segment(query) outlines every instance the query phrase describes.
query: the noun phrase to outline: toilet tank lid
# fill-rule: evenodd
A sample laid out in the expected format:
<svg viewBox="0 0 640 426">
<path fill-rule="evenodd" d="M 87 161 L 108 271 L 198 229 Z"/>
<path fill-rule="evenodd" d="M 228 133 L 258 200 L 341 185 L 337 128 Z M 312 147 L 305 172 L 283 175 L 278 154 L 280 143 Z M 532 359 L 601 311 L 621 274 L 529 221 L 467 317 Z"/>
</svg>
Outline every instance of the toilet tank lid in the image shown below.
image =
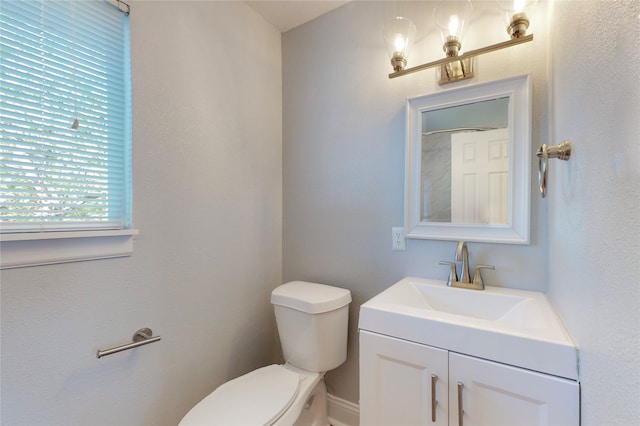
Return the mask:
<svg viewBox="0 0 640 426">
<path fill-rule="evenodd" d="M 338 309 L 350 303 L 352 299 L 349 290 L 332 286 L 321 284 L 299 281 L 293 281 L 281 285 L 274 289 L 271 296 L 271 303 L 275 305 L 283 306 L 312 314 L 322 313 Z"/>
</svg>

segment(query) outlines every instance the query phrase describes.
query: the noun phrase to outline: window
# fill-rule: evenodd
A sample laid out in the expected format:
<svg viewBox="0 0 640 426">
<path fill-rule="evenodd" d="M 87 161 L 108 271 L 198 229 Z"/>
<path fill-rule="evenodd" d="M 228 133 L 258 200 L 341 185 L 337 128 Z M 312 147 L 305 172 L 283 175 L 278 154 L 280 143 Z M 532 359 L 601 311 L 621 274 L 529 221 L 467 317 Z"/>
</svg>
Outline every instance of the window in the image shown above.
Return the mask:
<svg viewBox="0 0 640 426">
<path fill-rule="evenodd" d="M 55 1 L 31 0 L 27 1 L 3 1 L 0 7 L 0 142 L 0 220 L 3 242 L 3 259 L 7 253 L 7 242 L 64 239 L 77 237 L 92 238 L 102 235 L 130 236 L 132 187 L 131 154 L 131 89 L 128 15 L 113 4 L 103 0 L 82 1 L 72 0 Z"/>
</svg>

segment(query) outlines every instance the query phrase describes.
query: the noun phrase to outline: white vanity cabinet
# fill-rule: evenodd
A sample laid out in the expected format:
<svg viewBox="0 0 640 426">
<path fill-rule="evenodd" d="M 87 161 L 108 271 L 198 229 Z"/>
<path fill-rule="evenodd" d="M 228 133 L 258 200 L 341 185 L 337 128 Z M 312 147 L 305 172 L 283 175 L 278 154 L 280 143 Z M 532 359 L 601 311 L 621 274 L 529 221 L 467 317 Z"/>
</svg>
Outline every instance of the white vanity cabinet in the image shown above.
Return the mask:
<svg viewBox="0 0 640 426">
<path fill-rule="evenodd" d="M 579 384 L 575 381 L 502 364 L 376 333 L 360 330 L 360 424 L 364 426 L 383 425 L 389 426 L 430 425 L 462 425 L 469 426 L 492 425 L 579 425 Z"/>
</svg>

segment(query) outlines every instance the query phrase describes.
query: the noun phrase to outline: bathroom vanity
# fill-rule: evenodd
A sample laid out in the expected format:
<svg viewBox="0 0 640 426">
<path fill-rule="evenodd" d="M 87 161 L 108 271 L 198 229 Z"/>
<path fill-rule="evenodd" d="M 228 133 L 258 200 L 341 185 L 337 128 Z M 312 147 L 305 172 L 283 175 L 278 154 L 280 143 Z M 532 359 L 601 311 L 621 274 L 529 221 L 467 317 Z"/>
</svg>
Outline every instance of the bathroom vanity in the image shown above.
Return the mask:
<svg viewBox="0 0 640 426">
<path fill-rule="evenodd" d="M 360 335 L 360 422 L 364 425 L 509 425 L 520 424 L 579 425 L 579 390 L 576 347 L 547 297 L 543 293 L 492 287 L 477 291 L 447 287 L 444 282 L 409 277 L 400 281 L 361 306 L 359 323 Z"/>
</svg>

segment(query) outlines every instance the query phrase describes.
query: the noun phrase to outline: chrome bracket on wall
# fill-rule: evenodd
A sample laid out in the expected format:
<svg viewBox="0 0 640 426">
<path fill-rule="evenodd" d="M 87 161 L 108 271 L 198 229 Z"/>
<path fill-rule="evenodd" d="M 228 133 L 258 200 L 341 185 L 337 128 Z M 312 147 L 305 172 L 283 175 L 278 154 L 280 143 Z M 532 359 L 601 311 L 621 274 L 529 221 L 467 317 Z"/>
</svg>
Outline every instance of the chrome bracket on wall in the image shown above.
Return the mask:
<svg viewBox="0 0 640 426">
<path fill-rule="evenodd" d="M 571 144 L 569 140 L 566 140 L 557 145 L 547 147 L 544 143 L 539 149 L 536 154 L 539 160 L 539 171 L 538 175 L 539 179 L 539 188 L 541 196 L 544 198 L 546 197 L 548 168 L 548 160 L 555 158 L 566 161 L 569 160 L 571 152 Z"/>
</svg>

